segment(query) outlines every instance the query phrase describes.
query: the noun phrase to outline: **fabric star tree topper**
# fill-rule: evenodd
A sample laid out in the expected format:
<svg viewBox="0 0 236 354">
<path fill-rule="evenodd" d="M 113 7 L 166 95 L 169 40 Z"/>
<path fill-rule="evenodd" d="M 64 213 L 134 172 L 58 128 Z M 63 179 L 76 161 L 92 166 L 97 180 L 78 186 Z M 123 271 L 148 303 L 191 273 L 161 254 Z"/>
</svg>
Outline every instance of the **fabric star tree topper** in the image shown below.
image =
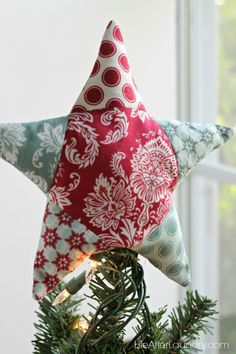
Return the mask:
<svg viewBox="0 0 236 354">
<path fill-rule="evenodd" d="M 19 124 L 0 124 L 0 156 L 20 170 L 46 194 L 48 199 L 37 253 L 34 266 L 34 297 L 39 300 L 50 291 L 71 271 L 92 254 L 115 248 L 130 248 L 142 254 L 171 279 L 182 285 L 186 285 L 190 282 L 189 267 L 183 244 L 178 218 L 172 202 L 172 194 L 177 185 L 197 163 L 212 151 L 226 142 L 235 132 L 231 127 L 215 125 L 182 123 L 175 121 L 155 120 L 148 113 L 133 79 L 120 28 L 115 22 L 111 21 L 106 29 L 92 73 L 68 116 L 36 122 Z"/>
</svg>

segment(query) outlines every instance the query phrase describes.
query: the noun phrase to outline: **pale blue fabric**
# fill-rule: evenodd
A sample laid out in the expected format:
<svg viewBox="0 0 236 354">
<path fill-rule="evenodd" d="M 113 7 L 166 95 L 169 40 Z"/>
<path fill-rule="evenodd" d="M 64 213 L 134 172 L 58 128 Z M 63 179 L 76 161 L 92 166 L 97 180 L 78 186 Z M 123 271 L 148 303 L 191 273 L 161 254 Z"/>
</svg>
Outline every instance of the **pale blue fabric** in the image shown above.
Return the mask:
<svg viewBox="0 0 236 354">
<path fill-rule="evenodd" d="M 47 193 L 51 185 L 57 169 L 60 158 L 64 140 L 68 117 L 61 117 L 59 118 L 44 120 L 37 122 L 10 124 L 0 124 L 0 157 L 1 157 L 13 165 L 22 172 L 44 192 Z"/>
</svg>

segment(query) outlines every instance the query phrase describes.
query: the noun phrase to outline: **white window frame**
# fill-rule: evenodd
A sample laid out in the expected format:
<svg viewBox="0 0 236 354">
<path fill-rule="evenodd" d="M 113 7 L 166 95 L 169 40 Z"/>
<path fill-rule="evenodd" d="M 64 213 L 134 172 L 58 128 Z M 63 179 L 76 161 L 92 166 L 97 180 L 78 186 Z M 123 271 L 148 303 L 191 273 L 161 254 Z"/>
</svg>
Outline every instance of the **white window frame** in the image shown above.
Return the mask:
<svg viewBox="0 0 236 354">
<path fill-rule="evenodd" d="M 178 61 L 177 68 L 178 75 L 177 80 L 177 94 L 178 120 L 197 122 L 214 123 L 217 116 L 218 108 L 217 85 L 217 62 L 218 58 L 217 51 L 217 6 L 214 0 L 177 0 L 177 57 Z M 197 290 L 204 295 L 219 299 L 219 279 L 218 275 L 219 253 L 219 231 L 213 220 L 217 220 L 218 187 L 220 182 L 227 184 L 236 184 L 236 169 L 220 164 L 217 152 L 210 156 L 209 160 L 200 164 L 190 176 L 180 185 L 178 197 L 178 207 L 188 254 L 190 259 L 192 278 L 192 288 Z M 203 342 L 219 342 L 218 327 L 215 323 L 214 337 L 202 337 Z M 217 350 L 212 349 L 203 353 L 218 354 Z M 184 291 L 180 291 L 180 298 L 184 297 Z"/>
</svg>

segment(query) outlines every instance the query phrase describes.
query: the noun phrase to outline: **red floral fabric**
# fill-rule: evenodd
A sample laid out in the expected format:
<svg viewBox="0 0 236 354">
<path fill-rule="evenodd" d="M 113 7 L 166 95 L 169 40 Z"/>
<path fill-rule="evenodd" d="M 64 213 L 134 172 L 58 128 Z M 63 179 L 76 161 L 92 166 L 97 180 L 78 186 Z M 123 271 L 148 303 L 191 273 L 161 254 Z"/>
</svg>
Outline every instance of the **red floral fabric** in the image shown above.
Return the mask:
<svg viewBox="0 0 236 354">
<path fill-rule="evenodd" d="M 51 200 L 75 219 L 80 219 L 82 224 L 86 225 L 102 242 L 97 244 L 96 251 L 117 247 L 130 247 L 141 242 L 145 238 L 159 225 L 170 209 L 172 192 L 178 180 L 178 170 L 177 161 L 171 144 L 165 133 L 156 122 L 146 114 L 145 118 L 136 114 L 134 109 L 125 109 L 115 108 L 111 110 L 96 110 L 88 112 L 79 112 L 71 114 L 69 119 L 59 167 L 52 187 L 49 193 Z M 48 242 L 54 242 L 55 238 L 50 238 Z"/>
</svg>

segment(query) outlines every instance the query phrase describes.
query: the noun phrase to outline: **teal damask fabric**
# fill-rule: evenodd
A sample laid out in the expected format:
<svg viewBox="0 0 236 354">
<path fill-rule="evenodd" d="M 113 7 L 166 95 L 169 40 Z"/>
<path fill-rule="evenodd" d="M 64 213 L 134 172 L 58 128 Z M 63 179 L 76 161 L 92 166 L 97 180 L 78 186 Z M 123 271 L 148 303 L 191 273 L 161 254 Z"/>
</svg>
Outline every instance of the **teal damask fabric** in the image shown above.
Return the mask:
<svg viewBox="0 0 236 354">
<path fill-rule="evenodd" d="M 225 143 L 230 138 L 234 135 L 234 129 L 230 127 L 218 125 L 202 124 L 196 123 L 180 122 L 173 120 L 166 120 L 158 119 L 158 122 L 165 131 L 171 142 L 175 152 L 178 162 L 179 178 L 179 182 L 206 156 L 211 152 Z"/>
<path fill-rule="evenodd" d="M 47 193 L 54 178 L 61 154 L 68 117 L 60 117 L 62 118 L 51 119 L 35 122 L 16 124 L 0 124 L 0 157 L 13 165 L 22 172 L 44 192 Z"/>
</svg>

